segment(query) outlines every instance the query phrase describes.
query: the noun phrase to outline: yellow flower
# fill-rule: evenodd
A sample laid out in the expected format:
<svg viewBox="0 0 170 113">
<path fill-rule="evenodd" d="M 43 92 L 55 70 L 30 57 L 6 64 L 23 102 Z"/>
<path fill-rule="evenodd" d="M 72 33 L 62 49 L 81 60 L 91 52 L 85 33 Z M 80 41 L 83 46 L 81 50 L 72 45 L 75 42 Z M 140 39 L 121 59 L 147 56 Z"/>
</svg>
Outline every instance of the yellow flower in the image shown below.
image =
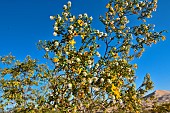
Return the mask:
<svg viewBox="0 0 170 113">
<path fill-rule="evenodd" d="M 73 24 L 74 27 L 76 27 L 76 24 Z"/>
<path fill-rule="evenodd" d="M 70 69 L 73 71 L 71 72 L 75 72 L 75 69 L 74 68 Z"/>
<path fill-rule="evenodd" d="M 85 50 L 84 55 L 87 56 L 88 54 L 87 50 L 86 52 Z"/>
<path fill-rule="evenodd" d="M 75 30 L 73 33 L 73 36 L 78 36 L 78 34 Z"/>
<path fill-rule="evenodd" d="M 81 26 L 83 26 L 84 22 L 82 20 L 78 20 L 78 24 Z"/>
<path fill-rule="evenodd" d="M 114 94 L 115 95 L 117 99 L 121 98 L 119 89 L 118 88 L 114 86 L 114 85 L 113 83 L 111 89 Z"/>
<path fill-rule="evenodd" d="M 153 40 L 153 43 L 156 44 L 158 42 L 155 40 Z"/>
<path fill-rule="evenodd" d="M 109 8 L 111 5 L 108 3 L 106 6 L 106 8 Z"/>
<path fill-rule="evenodd" d="M 127 64 L 127 60 L 125 59 L 123 59 L 123 63 Z"/>
<path fill-rule="evenodd" d="M 80 74 L 82 70 L 82 68 L 78 68 L 77 73 Z"/>
<path fill-rule="evenodd" d="M 71 35 L 66 36 L 70 39 L 72 39 L 74 37 Z"/>
<path fill-rule="evenodd" d="M 163 36 L 161 37 L 163 41 L 167 39 L 165 38 L 167 37 Z"/>
<path fill-rule="evenodd" d="M 112 81 L 116 80 L 116 78 L 118 77 L 114 76 L 112 77 Z"/>
<path fill-rule="evenodd" d="M 114 85 L 113 83 L 111 89 L 113 93 L 116 89 L 117 89 Z"/>
<path fill-rule="evenodd" d="M 120 7 L 119 10 L 121 12 L 123 12 L 123 7 Z"/>
<path fill-rule="evenodd" d="M 74 106 L 73 111 L 73 113 L 76 113 L 77 112 L 77 108 L 78 107 Z"/>
<path fill-rule="evenodd" d="M 54 59 L 53 57 L 53 62 L 56 63 L 60 60 L 59 59 L 55 57 Z"/>
<path fill-rule="evenodd" d="M 119 88 L 123 83 L 123 81 L 119 80 L 118 83 Z"/>
<path fill-rule="evenodd" d="M 137 64 L 133 64 L 135 65 L 133 67 L 137 69 L 138 68 Z"/>
<path fill-rule="evenodd" d="M 134 101 L 136 99 L 136 95 L 133 95 L 132 98 Z"/>
<path fill-rule="evenodd" d="M 84 98 L 85 95 L 84 92 L 79 92 L 78 95 L 79 98 Z"/>
<path fill-rule="evenodd" d="M 144 52 L 145 50 L 145 48 L 142 48 L 141 51 Z"/>
<path fill-rule="evenodd" d="M 117 99 L 120 99 L 121 98 L 119 90 L 115 90 L 117 91 L 114 91 L 114 93 Z"/>
<path fill-rule="evenodd" d="M 21 108 L 17 108 L 18 113 L 20 110 L 21 112 Z"/>
<path fill-rule="evenodd" d="M 113 53 L 112 51 L 112 55 L 114 58 L 118 58 L 118 53 Z"/>
<path fill-rule="evenodd" d="M 115 6 L 116 11 L 117 10 L 119 6 L 118 5 L 117 3 Z"/>
<path fill-rule="evenodd" d="M 53 108 L 52 107 L 52 111 L 55 111 L 57 109 Z"/>
<path fill-rule="evenodd" d="M 126 26 L 122 25 L 121 24 L 120 29 L 124 29 L 125 27 Z"/>
<path fill-rule="evenodd" d="M 121 74 L 119 73 L 116 75 L 121 76 Z"/>
<path fill-rule="evenodd" d="M 85 36 L 86 36 L 84 32 L 81 36 L 81 37 L 83 41 Z"/>
<path fill-rule="evenodd" d="M 70 43 L 73 47 L 76 42 L 75 43 L 74 39 L 70 41 L 69 40 L 69 45 Z"/>
</svg>

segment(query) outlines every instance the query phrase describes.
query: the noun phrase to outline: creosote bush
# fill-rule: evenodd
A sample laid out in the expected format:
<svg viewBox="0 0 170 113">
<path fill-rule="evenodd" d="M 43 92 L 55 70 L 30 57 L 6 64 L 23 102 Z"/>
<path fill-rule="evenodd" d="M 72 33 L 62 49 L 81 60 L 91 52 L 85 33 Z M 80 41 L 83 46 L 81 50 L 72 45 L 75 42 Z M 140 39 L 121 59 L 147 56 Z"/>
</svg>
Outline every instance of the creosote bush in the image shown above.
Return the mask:
<svg viewBox="0 0 170 113">
<path fill-rule="evenodd" d="M 105 27 L 105 31 L 94 29 L 91 25 L 93 18 L 87 14 L 81 14 L 77 16 L 71 14 L 70 10 L 72 5 L 70 1 L 63 7 L 63 11 L 61 15 L 50 16 L 50 19 L 54 21 L 54 30 L 53 35 L 56 37 L 50 41 L 44 41 L 40 40 L 37 45 L 39 49 L 45 50 L 44 58 L 48 59 L 52 63 L 48 64 L 40 64 L 37 60 L 33 59 L 29 56 L 23 61 L 16 60 L 15 57 L 10 54 L 1 58 L 1 62 L 5 65 L 0 70 L 0 91 L 1 89 L 0 107 L 3 111 L 20 112 L 36 112 L 40 113 L 51 112 L 73 112 L 71 113 L 84 112 L 90 113 L 99 111 L 106 112 L 130 112 L 138 113 L 142 111 L 142 100 L 145 93 L 153 88 L 153 84 L 148 73 L 146 75 L 143 82 L 139 88 L 136 88 L 135 81 L 136 76 L 134 71 L 138 68 L 137 64 L 132 64 L 131 61 L 141 56 L 146 47 L 156 43 L 161 40 L 165 40 L 165 36 L 163 34 L 164 30 L 159 32 L 154 31 L 154 25 L 147 23 L 147 20 L 152 17 L 152 12 L 157 10 L 157 0 L 110 0 L 106 6 L 107 10 L 104 16 L 98 17 Z M 131 26 L 129 17 L 133 15 L 138 23 L 137 25 Z"/>
</svg>

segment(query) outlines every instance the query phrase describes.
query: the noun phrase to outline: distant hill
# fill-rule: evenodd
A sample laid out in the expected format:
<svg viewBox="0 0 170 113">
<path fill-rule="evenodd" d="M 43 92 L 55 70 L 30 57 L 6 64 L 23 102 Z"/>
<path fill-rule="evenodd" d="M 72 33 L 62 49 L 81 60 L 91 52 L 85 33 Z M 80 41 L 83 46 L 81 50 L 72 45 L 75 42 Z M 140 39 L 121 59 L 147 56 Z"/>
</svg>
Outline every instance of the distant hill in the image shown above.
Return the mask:
<svg viewBox="0 0 170 113">
<path fill-rule="evenodd" d="M 154 102 L 158 103 L 158 105 L 160 105 L 166 103 L 170 103 L 170 91 L 164 90 L 157 90 L 145 96 L 144 99 L 148 101 L 149 102 L 144 101 L 142 102 L 143 106 L 143 108 L 144 112 L 141 113 L 156 113 L 154 112 L 148 112 L 150 111 L 147 111 L 152 109 L 152 106 Z M 108 112 L 111 113 L 114 111 L 112 107 L 108 109 Z M 165 113 L 170 113 L 169 111 L 167 112 L 165 109 L 165 112 L 164 111 L 162 112 L 161 110 L 161 113 Z M 155 98 L 154 100 L 149 99 L 152 97 L 156 97 Z M 103 113 L 101 112 L 96 112 L 99 113 Z"/>
<path fill-rule="evenodd" d="M 168 104 L 169 107 L 170 102 L 170 91 L 164 90 L 157 90 L 153 92 L 144 97 L 147 101 L 147 104 L 145 100 L 143 103 L 144 107 L 145 110 L 149 110 L 152 109 L 153 104 L 155 103 L 159 106 L 163 105 L 163 104 L 167 106 Z M 155 97 L 154 101 L 153 99 L 152 101 L 151 97 Z M 167 113 L 167 111 L 166 109 L 164 112 Z M 161 112 L 162 112 L 162 108 L 160 107 L 161 108 Z M 168 108 L 169 109 L 170 107 Z M 168 112 L 169 113 L 169 111 Z"/>
<path fill-rule="evenodd" d="M 154 93 L 149 94 L 146 96 L 144 97 L 147 99 L 152 96 L 155 96 L 153 97 L 157 98 L 157 102 L 162 103 L 166 102 L 170 102 L 170 91 L 164 90 L 157 90 L 153 92 Z"/>
</svg>

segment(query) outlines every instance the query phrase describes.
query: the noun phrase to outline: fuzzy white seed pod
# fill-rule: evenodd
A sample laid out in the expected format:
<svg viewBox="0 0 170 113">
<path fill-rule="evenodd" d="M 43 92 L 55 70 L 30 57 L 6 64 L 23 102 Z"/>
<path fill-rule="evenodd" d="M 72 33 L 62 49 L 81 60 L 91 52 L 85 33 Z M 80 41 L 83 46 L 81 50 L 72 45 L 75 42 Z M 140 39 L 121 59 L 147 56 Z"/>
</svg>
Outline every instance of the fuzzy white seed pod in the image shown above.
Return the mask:
<svg viewBox="0 0 170 113">
<path fill-rule="evenodd" d="M 68 13 L 64 13 L 64 16 L 67 17 L 68 15 Z"/>
<path fill-rule="evenodd" d="M 107 81 L 110 85 L 112 83 L 111 79 L 107 79 Z"/>
<path fill-rule="evenodd" d="M 104 33 L 102 32 L 100 32 L 100 34 L 102 37 Z"/>
<path fill-rule="evenodd" d="M 107 33 L 103 33 L 105 34 L 102 36 L 107 37 Z"/>
<path fill-rule="evenodd" d="M 110 24 L 113 25 L 114 23 L 114 21 L 111 21 Z"/>
<path fill-rule="evenodd" d="M 53 20 L 56 18 L 54 16 L 50 16 L 50 19 Z"/>
<path fill-rule="evenodd" d="M 111 9 L 109 10 L 114 11 L 114 8 L 112 7 L 109 8 Z"/>
<path fill-rule="evenodd" d="M 67 8 L 66 4 L 65 6 L 64 4 L 63 9 L 66 10 Z"/>
<path fill-rule="evenodd" d="M 123 103 L 122 99 L 120 99 L 119 102 L 121 105 Z"/>
<path fill-rule="evenodd" d="M 128 71 L 131 72 L 131 68 L 128 68 Z"/>
<path fill-rule="evenodd" d="M 97 50 L 96 54 L 99 58 L 101 56 L 99 52 Z"/>
<path fill-rule="evenodd" d="M 84 13 L 84 17 L 88 17 L 87 13 Z"/>
<path fill-rule="evenodd" d="M 128 2 L 126 2 L 125 5 L 128 6 Z"/>
<path fill-rule="evenodd" d="M 92 15 L 89 19 L 91 22 L 93 19 Z"/>
<path fill-rule="evenodd" d="M 84 70 L 83 75 L 86 76 L 87 76 L 87 74 Z"/>
<path fill-rule="evenodd" d="M 71 25 L 70 24 L 70 29 L 73 30 L 75 28 Z"/>
<path fill-rule="evenodd" d="M 70 89 L 72 89 L 72 84 L 70 82 L 68 85 L 69 90 Z"/>
<path fill-rule="evenodd" d="M 96 91 L 99 91 L 99 88 L 95 87 L 92 88 Z"/>
<path fill-rule="evenodd" d="M 56 31 L 58 31 L 58 27 L 55 26 L 54 29 Z"/>
<path fill-rule="evenodd" d="M 97 82 L 98 78 L 99 77 L 93 77 L 94 82 Z"/>
<path fill-rule="evenodd" d="M 57 36 L 57 33 L 55 32 L 53 32 L 53 36 Z"/>
<path fill-rule="evenodd" d="M 98 62 L 96 65 L 96 68 L 100 67 L 99 66 Z"/>
<path fill-rule="evenodd" d="M 79 55 L 82 55 L 81 51 L 80 53 L 79 51 Z"/>
<path fill-rule="evenodd" d="M 72 34 L 72 30 L 68 30 L 68 33 L 71 34 Z"/>
<path fill-rule="evenodd" d="M 119 19 L 121 18 L 116 18 L 117 21 L 121 20 Z"/>
<path fill-rule="evenodd" d="M 117 62 L 115 62 L 115 65 L 118 66 L 120 64 Z"/>
<path fill-rule="evenodd" d="M 55 106 L 56 110 L 58 107 L 57 103 Z"/>
<path fill-rule="evenodd" d="M 100 81 L 101 82 L 103 83 L 104 82 L 104 78 L 101 78 Z"/>
<path fill-rule="evenodd" d="M 54 43 L 54 46 L 58 46 L 59 44 L 58 40 L 57 42 L 56 40 Z"/>
<path fill-rule="evenodd" d="M 57 26 L 58 26 L 58 22 L 55 22 L 54 25 Z"/>
<path fill-rule="evenodd" d="M 91 84 L 93 81 L 91 78 L 88 78 L 88 82 Z"/>
<path fill-rule="evenodd" d="M 79 14 L 79 18 L 82 18 L 82 14 Z"/>
<path fill-rule="evenodd" d="M 95 77 L 97 74 L 97 72 L 94 72 Z"/>
<path fill-rule="evenodd" d="M 97 50 L 96 54 L 99 58 L 101 56 L 99 52 Z"/>
<path fill-rule="evenodd" d="M 136 7 L 139 7 L 139 4 L 136 4 Z"/>
<path fill-rule="evenodd" d="M 78 58 L 76 58 L 76 61 L 78 62 L 82 61 Z"/>
<path fill-rule="evenodd" d="M 69 2 L 67 3 L 70 8 L 71 6 L 71 1 L 67 1 Z"/>
<path fill-rule="evenodd" d="M 97 36 L 100 37 L 102 37 L 102 35 Z"/>
<path fill-rule="evenodd" d="M 90 60 L 88 60 L 88 64 L 92 64 L 92 61 Z"/>
<path fill-rule="evenodd" d="M 112 99 L 115 100 L 115 96 L 113 95 L 112 94 Z"/>
<path fill-rule="evenodd" d="M 139 6 L 139 10 L 142 10 L 141 6 L 140 8 Z"/>
<path fill-rule="evenodd" d="M 87 66 L 90 68 L 93 66 L 91 65 Z"/>
<path fill-rule="evenodd" d="M 75 16 L 72 17 L 75 21 L 76 17 Z"/>
<path fill-rule="evenodd" d="M 73 18 L 69 18 L 70 22 L 73 22 L 75 20 Z"/>
<path fill-rule="evenodd" d="M 84 22 L 84 26 L 87 26 L 89 24 L 85 23 Z"/>
<path fill-rule="evenodd" d="M 48 46 L 47 48 L 46 46 L 45 51 L 47 51 L 48 53 L 49 50 Z"/>
<path fill-rule="evenodd" d="M 154 13 L 156 10 L 157 9 L 153 9 Z"/>
<path fill-rule="evenodd" d="M 96 33 L 99 34 L 99 30 L 96 30 Z"/>
<path fill-rule="evenodd" d="M 61 17 L 59 15 L 58 20 L 61 21 Z"/>
<path fill-rule="evenodd" d="M 85 84 L 86 82 L 86 78 L 82 78 L 82 80 Z"/>
</svg>

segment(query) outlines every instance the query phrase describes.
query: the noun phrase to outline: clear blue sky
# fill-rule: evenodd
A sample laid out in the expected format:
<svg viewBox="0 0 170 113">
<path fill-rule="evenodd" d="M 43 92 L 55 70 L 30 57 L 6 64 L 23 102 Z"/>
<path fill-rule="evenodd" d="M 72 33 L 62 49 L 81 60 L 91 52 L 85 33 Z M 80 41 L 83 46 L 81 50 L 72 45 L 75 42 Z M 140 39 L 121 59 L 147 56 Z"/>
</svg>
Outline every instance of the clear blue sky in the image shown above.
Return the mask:
<svg viewBox="0 0 170 113">
<path fill-rule="evenodd" d="M 34 58 L 41 59 L 43 54 L 42 51 L 38 51 L 36 47 L 36 43 L 40 40 L 48 40 L 55 39 L 52 34 L 53 32 L 53 26 L 52 28 L 53 22 L 49 18 L 50 15 L 54 15 L 62 12 L 62 8 L 65 3 L 67 3 L 67 0 L 0 0 L 0 56 L 8 54 L 10 52 L 20 60 L 24 59 L 26 55 L 30 55 Z M 142 82 L 143 78 L 146 73 L 150 73 L 151 77 L 155 84 L 155 89 L 170 90 L 170 59 L 169 61 L 170 55 L 170 44 L 169 33 L 166 33 L 167 40 L 163 42 L 159 42 L 157 45 L 153 45 L 151 48 L 147 48 L 146 51 L 140 59 L 135 60 L 136 63 L 138 63 L 138 69 L 136 73 L 138 77 L 137 80 L 137 86 Z M 105 11 L 105 6 L 108 0 L 72 0 L 72 13 L 75 14 L 86 13 L 94 18 L 93 21 L 93 25 L 95 28 L 99 28 L 103 27 L 101 23 L 99 23 L 98 16 L 102 14 L 103 16 Z M 158 31 L 164 29 L 170 31 L 170 21 L 169 23 L 170 17 L 170 0 L 158 0 L 158 8 L 156 12 L 154 12 L 153 17 L 149 22 L 156 25 L 155 31 Z"/>
</svg>

